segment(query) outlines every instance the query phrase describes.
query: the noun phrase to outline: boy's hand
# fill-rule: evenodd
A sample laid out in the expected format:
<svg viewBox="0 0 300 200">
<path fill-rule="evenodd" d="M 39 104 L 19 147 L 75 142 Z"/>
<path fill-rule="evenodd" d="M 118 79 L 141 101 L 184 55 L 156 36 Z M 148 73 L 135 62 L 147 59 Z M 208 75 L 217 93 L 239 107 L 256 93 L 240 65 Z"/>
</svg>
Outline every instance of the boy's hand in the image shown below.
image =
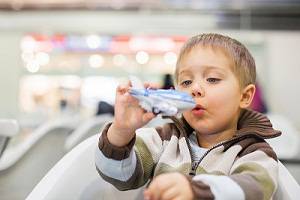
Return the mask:
<svg viewBox="0 0 300 200">
<path fill-rule="evenodd" d="M 134 137 L 136 129 L 140 128 L 146 124 L 156 116 L 151 112 L 147 112 L 139 106 L 139 102 L 136 98 L 132 97 L 128 92 L 130 88 L 130 82 L 126 85 L 119 85 L 116 91 L 115 108 L 115 114 L 113 123 L 111 127 L 109 128 L 107 136 L 109 141 L 114 145 L 119 146 L 124 146 L 129 143 L 132 138 Z"/>
<path fill-rule="evenodd" d="M 192 189 L 188 180 L 183 174 L 175 172 L 176 173 L 169 173 L 160 175 L 154 178 L 150 185 L 144 192 L 144 199 L 147 200 L 191 200 L 194 198 L 193 194 Z"/>
</svg>

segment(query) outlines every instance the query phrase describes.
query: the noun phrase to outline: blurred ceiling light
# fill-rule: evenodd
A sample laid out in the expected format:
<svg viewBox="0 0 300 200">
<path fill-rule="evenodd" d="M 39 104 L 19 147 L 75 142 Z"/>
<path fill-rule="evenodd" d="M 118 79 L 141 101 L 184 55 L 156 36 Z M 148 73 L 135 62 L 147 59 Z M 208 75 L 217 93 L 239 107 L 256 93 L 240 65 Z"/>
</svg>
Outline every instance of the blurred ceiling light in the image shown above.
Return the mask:
<svg viewBox="0 0 300 200">
<path fill-rule="evenodd" d="M 169 65 L 175 65 L 177 60 L 177 55 L 173 52 L 168 52 L 164 54 L 164 62 Z"/>
<path fill-rule="evenodd" d="M 114 55 L 113 58 L 113 62 L 115 66 L 122 66 L 126 64 L 127 63 L 127 59 L 125 55 L 121 54 L 116 54 L 118 55 Z"/>
<path fill-rule="evenodd" d="M 100 45 L 101 40 L 99 36 L 95 35 L 90 35 L 86 37 L 86 41 L 89 48 L 94 49 L 98 48 Z"/>
<path fill-rule="evenodd" d="M 136 58 L 137 63 L 142 64 L 146 64 L 149 60 L 149 54 L 147 52 L 143 51 L 139 51 L 138 53 L 137 51 Z"/>
<path fill-rule="evenodd" d="M 111 6 L 112 8 L 120 10 L 121 9 L 125 7 L 126 6 L 126 2 L 123 0 L 111 0 L 110 3 L 111 1 Z"/>
<path fill-rule="evenodd" d="M 21 56 L 23 61 L 27 63 L 33 60 L 34 58 L 34 53 L 32 52 L 23 52 Z"/>
<path fill-rule="evenodd" d="M 156 48 L 156 50 L 165 51 L 169 51 L 173 49 L 174 49 L 175 45 L 174 41 L 170 38 L 158 38 L 154 40 L 152 44 L 153 44 L 153 48 Z"/>
<path fill-rule="evenodd" d="M 41 66 L 46 65 L 49 63 L 50 57 L 49 59 L 49 54 L 48 54 L 44 52 L 38 52 L 36 55 L 36 59 L 37 61 Z"/>
<path fill-rule="evenodd" d="M 31 61 L 26 64 L 26 68 L 29 72 L 34 73 L 38 72 L 40 68 L 40 67 L 39 63 L 35 60 L 33 60 Z"/>
<path fill-rule="evenodd" d="M 163 52 L 172 51 L 175 47 L 175 43 L 171 38 L 165 37 L 132 37 L 129 41 L 129 48 L 133 51 L 144 50 L 158 52 Z"/>
<path fill-rule="evenodd" d="M 139 50 L 145 48 L 147 45 L 147 40 L 145 38 L 141 37 L 132 37 L 129 41 L 129 48 L 134 51 L 137 50 Z"/>
<path fill-rule="evenodd" d="M 37 46 L 37 44 L 34 38 L 30 36 L 25 36 L 24 38 L 23 36 L 21 43 L 21 47 L 22 51 L 27 52 L 34 52 L 36 50 Z"/>
<path fill-rule="evenodd" d="M 97 54 L 93 54 L 95 55 L 91 55 L 89 58 L 89 65 L 93 68 L 98 68 L 103 66 L 104 60 L 102 56 Z"/>
</svg>

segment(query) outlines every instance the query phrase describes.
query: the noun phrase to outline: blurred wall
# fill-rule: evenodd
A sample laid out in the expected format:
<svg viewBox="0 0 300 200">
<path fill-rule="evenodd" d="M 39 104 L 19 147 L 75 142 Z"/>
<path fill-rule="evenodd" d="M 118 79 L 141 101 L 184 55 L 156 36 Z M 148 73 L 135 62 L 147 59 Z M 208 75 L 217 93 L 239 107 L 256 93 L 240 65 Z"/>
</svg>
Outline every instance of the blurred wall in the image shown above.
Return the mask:
<svg viewBox="0 0 300 200">
<path fill-rule="evenodd" d="M 266 38 L 267 44 L 267 51 L 266 55 L 269 72 L 268 73 L 269 81 L 266 86 L 267 90 L 267 101 L 272 112 L 282 114 L 288 117 L 294 125 L 296 125 L 299 131 L 300 129 L 300 32 L 278 32 L 276 33 L 268 33 Z"/>
<path fill-rule="evenodd" d="M 0 102 L 0 117 L 16 118 L 18 113 L 18 94 L 20 71 L 20 66 L 21 64 L 19 44 L 21 36 L 21 34 L 15 32 L 7 31 L 0 31 L 0 89 L 1 93 Z"/>
<path fill-rule="evenodd" d="M 215 32 L 224 33 L 238 39 L 253 41 L 258 39 L 259 43 L 263 43 L 264 51 L 255 57 L 261 56 L 265 58 L 256 59 L 264 61 L 261 63 L 257 63 L 263 88 L 265 91 L 265 96 L 271 112 L 283 114 L 289 118 L 296 126 L 300 131 L 300 107 L 298 103 L 300 100 L 300 78 L 298 77 L 300 66 L 299 54 L 300 50 L 300 31 L 257 31 L 221 30 L 217 28 L 214 17 L 197 13 L 173 13 L 123 12 L 79 11 L 27 12 L 0 12 L 0 68 L 1 66 L 0 81 L 1 94 L 0 103 L 0 117 L 13 117 L 18 115 L 18 83 L 22 65 L 20 54 L 19 42 L 23 34 L 28 32 L 53 33 L 79 33 L 88 34 L 92 33 L 107 34 L 153 34 L 157 35 L 161 34 L 194 35 L 203 32 Z"/>
</svg>

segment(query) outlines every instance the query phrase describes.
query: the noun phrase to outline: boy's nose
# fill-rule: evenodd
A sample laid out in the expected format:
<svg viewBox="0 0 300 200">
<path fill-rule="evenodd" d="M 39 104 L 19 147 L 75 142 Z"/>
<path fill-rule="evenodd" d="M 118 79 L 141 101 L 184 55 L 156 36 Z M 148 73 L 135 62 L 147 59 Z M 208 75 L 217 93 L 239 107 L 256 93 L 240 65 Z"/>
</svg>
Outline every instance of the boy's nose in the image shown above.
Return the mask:
<svg viewBox="0 0 300 200">
<path fill-rule="evenodd" d="M 198 97 L 202 96 L 202 93 L 199 91 L 193 91 L 192 94 L 193 97 L 197 97 L 198 95 Z"/>
<path fill-rule="evenodd" d="M 199 86 L 192 88 L 192 91 L 191 92 L 193 97 L 203 97 L 204 95 L 204 91 L 202 87 L 200 86 Z"/>
</svg>

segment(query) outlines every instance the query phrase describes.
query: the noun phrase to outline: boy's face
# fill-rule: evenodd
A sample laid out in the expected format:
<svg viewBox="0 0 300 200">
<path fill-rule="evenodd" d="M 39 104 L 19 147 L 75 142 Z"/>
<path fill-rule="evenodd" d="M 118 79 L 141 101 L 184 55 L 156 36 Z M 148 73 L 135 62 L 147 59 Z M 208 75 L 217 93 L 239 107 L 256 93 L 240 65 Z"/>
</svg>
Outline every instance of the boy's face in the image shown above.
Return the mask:
<svg viewBox="0 0 300 200">
<path fill-rule="evenodd" d="M 186 54 L 178 64 L 177 89 L 187 92 L 192 95 L 197 105 L 193 110 L 185 111 L 183 114 L 185 118 L 193 128 L 201 134 L 212 134 L 236 128 L 236 125 L 240 109 L 241 91 L 238 80 L 232 70 L 232 62 L 221 49 L 201 46 L 198 46 L 193 48 L 190 52 Z"/>
</svg>

